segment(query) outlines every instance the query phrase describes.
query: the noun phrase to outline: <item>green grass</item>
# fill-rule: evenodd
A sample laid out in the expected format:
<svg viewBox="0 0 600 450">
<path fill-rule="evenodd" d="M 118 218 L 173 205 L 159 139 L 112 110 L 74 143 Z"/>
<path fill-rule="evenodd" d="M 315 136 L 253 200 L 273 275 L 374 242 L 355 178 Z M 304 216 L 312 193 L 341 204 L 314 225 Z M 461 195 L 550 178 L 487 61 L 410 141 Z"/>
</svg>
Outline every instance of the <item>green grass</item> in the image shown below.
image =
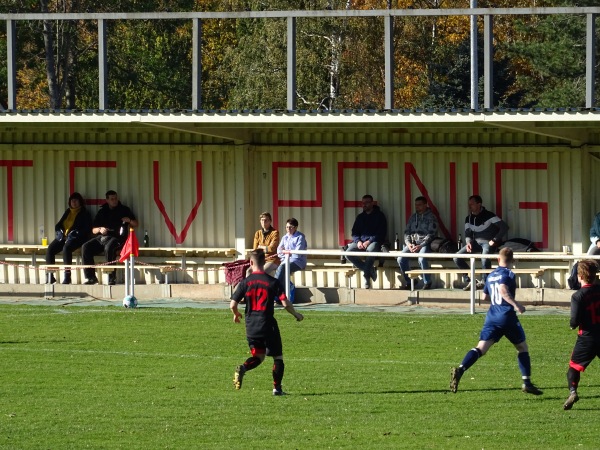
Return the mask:
<svg viewBox="0 0 600 450">
<path fill-rule="evenodd" d="M 520 378 L 514 348 L 504 339 L 463 376 L 458 394 L 448 393 L 449 369 L 461 361 L 466 351 L 476 344 L 484 316 L 308 311 L 304 322 L 298 323 L 284 311 L 276 312 L 283 334 L 286 371 L 283 386 L 290 396 L 272 397 L 271 360 L 246 375 L 242 391 L 232 390 L 233 368 L 248 356 L 243 326 L 232 323 L 229 310 L 142 308 L 132 311 L 111 307 L 0 306 L 0 449 L 121 448 L 224 448 L 264 449 L 383 448 L 453 448 L 468 449 L 533 448 L 598 448 L 597 422 L 600 410 L 600 367 L 595 362 L 582 377 L 579 401 L 571 412 L 561 410 L 567 394 L 565 375 L 575 335 L 568 327 L 567 315 L 524 315 L 521 319 L 528 336 L 533 365 L 533 381 L 545 391 L 542 397 L 529 396 L 520 392 Z"/>
</svg>

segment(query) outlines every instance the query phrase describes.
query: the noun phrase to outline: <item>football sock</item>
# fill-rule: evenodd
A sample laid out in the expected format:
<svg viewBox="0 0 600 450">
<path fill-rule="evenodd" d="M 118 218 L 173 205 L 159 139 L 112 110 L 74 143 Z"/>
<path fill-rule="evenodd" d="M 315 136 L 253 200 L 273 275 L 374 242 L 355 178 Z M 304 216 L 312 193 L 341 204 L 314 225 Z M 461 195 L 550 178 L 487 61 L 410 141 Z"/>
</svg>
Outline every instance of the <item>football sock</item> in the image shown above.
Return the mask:
<svg viewBox="0 0 600 450">
<path fill-rule="evenodd" d="M 460 366 L 459 366 L 463 372 L 465 371 L 473 365 L 481 356 L 481 352 L 478 348 L 474 348 L 470 350 L 469 350 L 465 356 Z"/>
<path fill-rule="evenodd" d="M 273 371 L 272 369 L 274 389 L 281 390 L 281 383 L 283 378 L 284 372 L 284 361 L 281 359 L 275 359 L 273 365 Z"/>
<path fill-rule="evenodd" d="M 575 391 L 577 390 L 580 379 L 580 372 L 570 367 L 567 372 L 567 379 L 570 391 Z"/>
<path fill-rule="evenodd" d="M 518 360 L 519 368 L 521 372 L 523 380 L 529 381 L 531 374 L 531 365 L 529 352 L 522 352 L 517 355 Z"/>
<path fill-rule="evenodd" d="M 262 362 L 260 358 L 253 356 L 252 356 L 245 361 L 243 365 L 246 372 L 247 371 L 251 370 L 259 366 Z"/>
</svg>

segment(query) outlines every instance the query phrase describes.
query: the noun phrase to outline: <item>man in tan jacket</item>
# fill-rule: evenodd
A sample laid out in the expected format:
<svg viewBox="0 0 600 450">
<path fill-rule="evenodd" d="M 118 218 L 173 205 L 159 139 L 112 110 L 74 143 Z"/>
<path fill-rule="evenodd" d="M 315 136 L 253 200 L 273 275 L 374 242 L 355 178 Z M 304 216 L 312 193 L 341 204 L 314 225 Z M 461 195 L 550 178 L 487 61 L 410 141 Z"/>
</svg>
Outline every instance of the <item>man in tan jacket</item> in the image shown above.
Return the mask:
<svg viewBox="0 0 600 450">
<path fill-rule="evenodd" d="M 253 250 L 259 249 L 264 251 L 266 260 L 264 268 L 264 272 L 272 276 L 273 276 L 279 264 L 279 259 L 277 256 L 277 248 L 280 240 L 278 231 L 272 227 L 272 218 L 270 212 L 262 212 L 259 217 L 261 229 L 257 230 L 254 236 L 253 246 Z M 247 272 L 247 276 L 253 272 L 250 267 Z"/>
</svg>

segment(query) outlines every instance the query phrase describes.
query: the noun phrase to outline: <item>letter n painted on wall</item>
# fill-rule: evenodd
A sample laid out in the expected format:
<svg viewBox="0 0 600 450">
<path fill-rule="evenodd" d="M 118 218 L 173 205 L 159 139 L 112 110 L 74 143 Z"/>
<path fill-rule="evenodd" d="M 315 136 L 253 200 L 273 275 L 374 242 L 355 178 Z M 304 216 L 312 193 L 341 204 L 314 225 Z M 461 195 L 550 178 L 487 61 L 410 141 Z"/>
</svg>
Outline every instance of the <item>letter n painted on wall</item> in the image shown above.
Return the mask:
<svg viewBox="0 0 600 450">
<path fill-rule="evenodd" d="M 412 213 L 413 197 L 417 197 L 412 193 L 412 187 L 411 180 L 414 180 L 420 195 L 425 197 L 431 210 L 438 220 L 438 225 L 440 230 L 446 238 L 455 239 L 457 235 L 456 214 L 456 163 L 452 162 L 449 163 L 449 180 L 450 184 L 446 190 L 449 194 L 450 216 L 450 230 L 448 230 L 443 219 L 440 215 L 439 211 L 435 203 L 431 198 L 425 185 L 419 177 L 413 164 L 408 161 L 405 165 L 405 214 L 408 219 Z"/>
</svg>

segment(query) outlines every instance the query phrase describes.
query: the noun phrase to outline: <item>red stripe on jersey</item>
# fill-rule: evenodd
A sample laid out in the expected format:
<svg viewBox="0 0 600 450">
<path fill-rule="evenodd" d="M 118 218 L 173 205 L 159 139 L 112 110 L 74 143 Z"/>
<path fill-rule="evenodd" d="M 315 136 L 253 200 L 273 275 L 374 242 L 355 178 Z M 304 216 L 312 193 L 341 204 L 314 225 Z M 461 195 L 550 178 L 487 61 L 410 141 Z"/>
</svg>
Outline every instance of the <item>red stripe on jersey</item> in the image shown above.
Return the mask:
<svg viewBox="0 0 600 450">
<path fill-rule="evenodd" d="M 264 348 L 260 348 L 252 347 L 251 349 L 251 353 L 253 357 L 257 357 L 255 356 L 260 355 L 266 354 L 266 349 Z"/>
</svg>

